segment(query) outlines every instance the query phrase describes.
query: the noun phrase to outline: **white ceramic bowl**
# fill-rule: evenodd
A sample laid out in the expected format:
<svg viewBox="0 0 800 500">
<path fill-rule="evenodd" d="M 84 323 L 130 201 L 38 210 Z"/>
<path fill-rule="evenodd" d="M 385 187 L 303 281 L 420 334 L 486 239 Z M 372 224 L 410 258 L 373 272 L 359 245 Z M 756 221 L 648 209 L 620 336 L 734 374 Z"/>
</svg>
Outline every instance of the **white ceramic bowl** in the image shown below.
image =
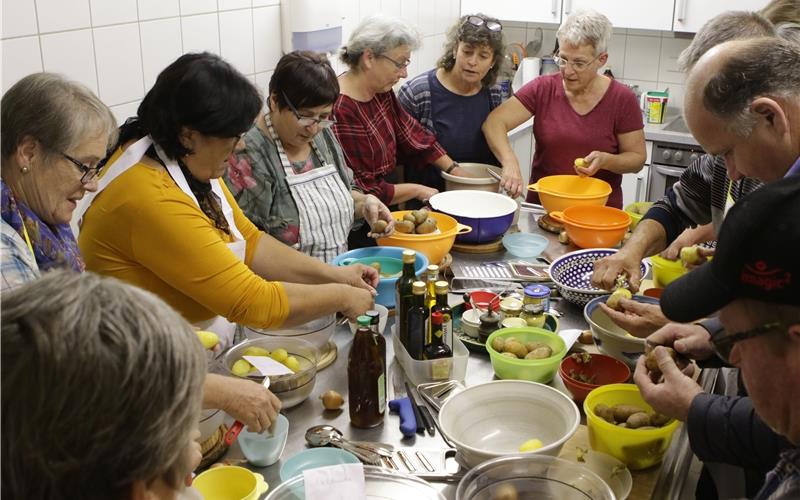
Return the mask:
<svg viewBox="0 0 800 500">
<path fill-rule="evenodd" d="M 439 421 L 443 432 L 456 446 L 460 460 L 469 467 L 473 467 L 487 460 L 505 455 L 518 454 L 520 445 L 531 439 L 540 439 L 544 446 L 530 453 L 557 456 L 563 445 L 576 431 L 580 422 L 580 414 L 577 406 L 568 396 L 549 386 L 533 382 L 514 380 L 499 380 L 467 388 L 446 400 L 439 413 Z"/>
<path fill-rule="evenodd" d="M 474 309 L 469 309 L 462 314 L 461 319 L 461 330 L 467 335 L 473 338 L 477 339 L 479 336 L 480 319 L 481 311 Z"/>
<path fill-rule="evenodd" d="M 584 317 L 590 327 L 594 342 L 600 352 L 613 357 L 627 364 L 633 370 L 639 357 L 644 353 L 646 345 L 646 339 L 634 337 L 611 320 L 599 306 L 600 303 L 606 302 L 610 295 L 604 295 L 588 302 L 584 308 Z M 659 304 L 658 300 L 650 297 L 639 295 L 633 295 L 632 300 L 646 304 Z"/>
<path fill-rule="evenodd" d="M 311 343 L 318 349 L 323 352 L 327 350 L 328 343 L 335 330 L 335 314 L 330 314 L 291 328 L 271 330 L 244 327 L 244 332 L 247 339 L 255 339 L 278 338 L 291 337 L 300 339 Z"/>
<path fill-rule="evenodd" d="M 389 309 L 380 304 L 374 304 L 373 309 L 379 311 L 379 326 L 378 324 L 379 333 L 382 334 L 385 330 L 388 318 Z M 352 333 L 354 334 L 357 328 L 357 321 L 349 320 L 348 322 Z"/>
</svg>

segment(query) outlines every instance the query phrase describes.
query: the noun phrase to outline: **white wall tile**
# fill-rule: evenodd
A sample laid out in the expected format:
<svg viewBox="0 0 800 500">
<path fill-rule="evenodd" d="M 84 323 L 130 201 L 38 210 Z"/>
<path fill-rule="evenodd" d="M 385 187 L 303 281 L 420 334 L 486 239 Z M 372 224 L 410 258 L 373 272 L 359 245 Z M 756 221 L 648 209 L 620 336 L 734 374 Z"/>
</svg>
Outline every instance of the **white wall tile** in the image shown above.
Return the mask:
<svg viewBox="0 0 800 500">
<path fill-rule="evenodd" d="M 394 0 L 379 0 L 379 7 L 381 14 L 391 18 L 400 18 L 402 14 L 402 7 L 400 3 Z"/>
<path fill-rule="evenodd" d="M 360 13 L 359 0 L 339 0 L 340 7 L 343 18 L 342 27 L 343 45 L 347 41 L 354 28 L 359 24 L 363 17 Z"/>
<path fill-rule="evenodd" d="M 137 7 L 137 0 L 90 0 L 91 16 L 93 26 L 102 26 L 122 23 L 135 22 L 138 20 Z"/>
<path fill-rule="evenodd" d="M 638 36 L 628 35 L 626 44 L 625 63 L 625 77 L 629 78 L 642 80 L 657 81 L 659 72 L 660 47 L 662 39 L 658 37 Z"/>
<path fill-rule="evenodd" d="M 90 19 L 89 4 L 87 0 L 37 0 L 36 3 L 39 29 L 41 33 L 74 29 L 88 28 L 90 25 Z"/>
<path fill-rule="evenodd" d="M 220 41 L 221 55 L 243 73 L 248 74 L 254 73 L 254 46 L 252 9 L 229 11 L 219 13 Z"/>
<path fill-rule="evenodd" d="M 142 98 L 144 93 L 140 39 L 138 22 L 94 29 L 95 48 L 99 89 L 99 95 L 104 102 L 109 105 L 121 104 Z"/>
<path fill-rule="evenodd" d="M 218 0 L 218 7 L 219 11 L 232 10 L 238 9 L 249 8 L 252 6 L 252 0 Z"/>
<path fill-rule="evenodd" d="M 608 47 L 608 60 L 606 66 L 611 69 L 616 78 L 622 78 L 624 75 L 626 43 L 627 36 L 623 35 L 613 34 Z"/>
<path fill-rule="evenodd" d="M 182 48 L 180 24 L 180 18 L 165 19 L 145 22 L 140 23 L 142 62 L 145 92 L 153 85 L 159 73 L 183 53 Z"/>
<path fill-rule="evenodd" d="M 675 38 L 666 38 L 662 38 L 658 80 L 673 83 L 683 83 L 685 76 L 682 72 L 678 71 L 677 64 L 677 59 L 680 54 L 690 43 L 691 39 Z"/>
<path fill-rule="evenodd" d="M 425 0 L 420 0 L 420 7 L 418 13 L 418 23 L 417 27 L 423 36 L 428 36 L 436 33 L 434 9 L 430 7 L 430 2 Z"/>
<path fill-rule="evenodd" d="M 255 84 L 259 90 L 265 98 L 267 97 L 268 87 L 269 82 L 274 72 L 275 71 L 268 71 L 266 72 L 260 72 L 255 74 Z"/>
<path fill-rule="evenodd" d="M 450 26 L 458 20 L 458 13 L 451 13 L 451 6 L 449 0 L 439 0 L 434 2 L 433 1 L 434 21 L 434 32 L 438 34 L 441 33 L 445 33 Z"/>
<path fill-rule="evenodd" d="M 279 6 L 280 4 L 280 0 L 252 0 L 252 5 L 255 9 L 255 7 L 271 6 Z"/>
<path fill-rule="evenodd" d="M 42 47 L 43 67 L 44 71 L 61 73 L 72 79 L 82 82 L 96 93 L 98 89 L 92 34 L 91 30 L 71 31 L 44 35 L 40 37 Z"/>
<path fill-rule="evenodd" d="M 261 72 L 273 70 L 281 56 L 281 35 L 280 8 L 276 6 L 253 9 L 254 42 L 255 64 L 255 72 Z"/>
<path fill-rule="evenodd" d="M 628 28 L 627 33 L 628 35 L 643 36 L 656 37 L 660 37 L 662 32 L 657 30 L 648 30 Z"/>
<path fill-rule="evenodd" d="M 181 27 L 184 53 L 206 51 L 218 54 L 220 53 L 218 15 L 215 13 L 195 16 L 181 17 Z"/>
<path fill-rule="evenodd" d="M 660 90 L 669 89 L 668 107 L 681 110 L 683 106 L 685 94 L 685 86 L 683 85 L 670 82 L 658 82 L 657 87 Z"/>
<path fill-rule="evenodd" d="M 419 20 L 419 15 L 418 0 L 400 0 L 399 5 L 400 3 L 401 10 L 400 17 L 414 26 L 418 26 Z"/>
<path fill-rule="evenodd" d="M 34 0 L 2 0 L 2 37 L 4 38 L 33 35 L 38 34 L 36 15 Z"/>
<path fill-rule="evenodd" d="M 182 16 L 205 13 L 216 12 L 217 10 L 217 0 L 180 0 L 180 12 Z"/>
<path fill-rule="evenodd" d="M 29 74 L 42 71 L 42 61 L 39 40 L 39 36 L 1 40 L 2 50 L 2 93 L 4 93 L 16 82 Z"/>
<path fill-rule="evenodd" d="M 132 102 L 113 106 L 110 107 L 119 125 L 122 125 L 129 117 L 136 116 L 137 110 L 139 105 L 141 101 L 137 100 Z"/>
<path fill-rule="evenodd" d="M 419 73 L 424 72 L 435 67 L 437 61 L 442 54 L 445 42 L 445 37 L 443 34 L 439 34 L 425 38 L 422 46 L 418 53 L 417 57 L 419 65 Z"/>
<path fill-rule="evenodd" d="M 380 5 L 379 0 L 358 0 L 359 15 L 357 21 L 361 20 L 372 15 L 379 14 L 381 13 Z"/>
<path fill-rule="evenodd" d="M 146 20 L 178 16 L 180 13 L 179 4 L 179 0 L 138 0 L 138 14 L 140 20 Z"/>
</svg>

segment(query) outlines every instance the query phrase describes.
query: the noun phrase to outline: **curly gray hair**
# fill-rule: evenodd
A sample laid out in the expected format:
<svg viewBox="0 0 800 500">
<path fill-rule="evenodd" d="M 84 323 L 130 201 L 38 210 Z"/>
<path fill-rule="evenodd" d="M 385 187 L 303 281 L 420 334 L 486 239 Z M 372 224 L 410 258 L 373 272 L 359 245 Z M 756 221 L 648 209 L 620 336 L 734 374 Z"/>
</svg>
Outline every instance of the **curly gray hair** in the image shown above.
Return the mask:
<svg viewBox="0 0 800 500">
<path fill-rule="evenodd" d="M 100 499 L 128 497 L 136 481 L 150 482 L 160 479 L 177 489 L 188 469 L 187 450 L 198 421 L 206 369 L 205 352 L 188 322 L 155 295 L 113 279 L 87 273 L 79 274 L 69 271 L 55 271 L 2 296 L 2 334 L 0 338 L 2 362 L 2 491 L 11 498 L 73 498 Z"/>
<path fill-rule="evenodd" d="M 403 20 L 389 18 L 382 15 L 376 15 L 364 19 L 353 31 L 347 43 L 340 51 L 340 60 L 352 69 L 357 69 L 362 55 L 368 48 L 376 55 L 380 55 L 400 46 L 407 46 L 412 51 L 417 50 L 421 44 L 421 36 L 419 31 Z"/>
<path fill-rule="evenodd" d="M 437 66 L 447 71 L 452 70 L 455 64 L 455 53 L 460 42 L 476 47 L 487 46 L 492 50 L 493 54 L 492 66 L 481 81 L 482 87 L 489 87 L 495 84 L 504 59 L 506 45 L 502 31 L 492 31 L 485 28 L 485 24 L 492 21 L 499 23 L 497 19 L 479 13 L 479 14 L 461 16 L 457 22 L 448 30 L 444 53 L 437 62 Z M 473 16 L 481 18 L 484 22 L 484 26 L 476 26 L 466 21 Z"/>
<path fill-rule="evenodd" d="M 567 17 L 558 29 L 556 35 L 560 46 L 567 44 L 577 46 L 588 44 L 594 47 L 595 56 L 606 52 L 612 35 L 613 29 L 612 24 L 606 16 L 593 10 L 587 9 L 582 9 L 574 12 Z"/>
</svg>

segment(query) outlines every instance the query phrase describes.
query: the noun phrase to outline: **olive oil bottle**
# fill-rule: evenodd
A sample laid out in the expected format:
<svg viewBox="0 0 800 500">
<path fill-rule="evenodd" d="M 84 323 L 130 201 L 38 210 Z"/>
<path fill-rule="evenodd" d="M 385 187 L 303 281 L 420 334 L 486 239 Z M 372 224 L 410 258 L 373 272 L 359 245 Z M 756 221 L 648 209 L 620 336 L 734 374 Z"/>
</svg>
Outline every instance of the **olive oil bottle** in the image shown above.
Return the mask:
<svg viewBox="0 0 800 500">
<path fill-rule="evenodd" d="M 439 265 L 432 264 L 427 267 L 426 272 L 426 307 L 430 310 L 436 302 L 435 288 L 435 284 L 438 279 L 439 269 Z"/>
<path fill-rule="evenodd" d="M 352 426 L 363 428 L 369 428 L 377 426 L 383 423 L 386 403 L 386 349 L 384 336 L 374 334 L 370 326 L 371 320 L 367 315 L 358 316 L 358 325 L 348 357 L 347 371 L 348 377 L 348 396 L 349 414 Z"/>
<path fill-rule="evenodd" d="M 396 285 L 396 294 L 395 298 L 397 334 L 401 343 L 409 350 L 408 341 L 408 311 L 413 303 L 412 294 L 412 285 L 417 280 L 415 270 L 416 256 L 416 252 L 412 250 L 404 250 L 402 254 L 403 267 L 401 276 L 398 279 Z"/>
<path fill-rule="evenodd" d="M 430 361 L 431 377 L 434 380 L 449 379 L 452 365 L 452 351 L 450 347 L 443 342 L 443 315 L 441 311 L 432 311 L 430 319 L 430 332 L 424 350 L 424 359 Z"/>
<path fill-rule="evenodd" d="M 453 325 L 452 310 L 448 303 L 448 293 L 449 289 L 447 281 L 436 281 L 435 286 L 436 301 L 434 305 L 431 309 L 431 313 L 439 311 L 442 315 L 442 323 L 443 341 L 452 351 L 453 345 Z"/>
<path fill-rule="evenodd" d="M 406 346 L 408 353 L 414 360 L 424 360 L 423 353 L 428 331 L 428 326 L 429 311 L 425 304 L 426 284 L 421 281 L 415 281 L 412 289 L 413 297 L 413 305 L 408 311 L 407 315 L 408 335 L 408 343 Z"/>
</svg>

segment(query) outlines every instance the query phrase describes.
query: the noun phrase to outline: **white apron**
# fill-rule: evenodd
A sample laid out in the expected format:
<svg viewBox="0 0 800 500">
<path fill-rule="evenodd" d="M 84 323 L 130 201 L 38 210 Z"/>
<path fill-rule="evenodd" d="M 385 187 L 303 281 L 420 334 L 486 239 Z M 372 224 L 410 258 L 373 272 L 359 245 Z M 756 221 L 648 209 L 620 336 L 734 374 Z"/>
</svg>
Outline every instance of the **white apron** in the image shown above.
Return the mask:
<svg viewBox="0 0 800 500">
<path fill-rule="evenodd" d="M 299 251 L 319 259 L 330 264 L 336 256 L 347 250 L 347 239 L 354 216 L 353 196 L 340 177 L 335 166 L 327 163 L 321 152 L 312 140 L 311 146 L 322 167 L 300 174 L 295 174 L 279 138 L 272 125 L 269 112 L 265 116 L 266 124 L 278 151 L 289 189 L 298 211 L 299 219 Z"/>
<path fill-rule="evenodd" d="M 77 221 L 77 227 L 74 235 L 78 236 L 83 217 L 93 201 L 108 185 L 130 168 L 140 162 L 153 142 L 149 134 L 127 148 L 117 160 L 109 168 L 105 175 L 99 180 L 97 192 L 87 193 L 76 208 L 73 220 Z M 219 198 L 223 214 L 228 224 L 234 241 L 226 245 L 241 261 L 245 260 L 246 242 L 234 222 L 233 210 L 220 186 L 220 179 L 213 179 L 211 183 L 212 192 Z M 232 344 L 236 325 L 229 322 L 221 315 L 194 325 L 200 328 L 218 334 L 223 350 Z M 159 145 L 155 145 L 156 152 L 166 167 L 170 175 L 182 191 L 199 204 L 177 162 L 168 158 Z"/>
</svg>

